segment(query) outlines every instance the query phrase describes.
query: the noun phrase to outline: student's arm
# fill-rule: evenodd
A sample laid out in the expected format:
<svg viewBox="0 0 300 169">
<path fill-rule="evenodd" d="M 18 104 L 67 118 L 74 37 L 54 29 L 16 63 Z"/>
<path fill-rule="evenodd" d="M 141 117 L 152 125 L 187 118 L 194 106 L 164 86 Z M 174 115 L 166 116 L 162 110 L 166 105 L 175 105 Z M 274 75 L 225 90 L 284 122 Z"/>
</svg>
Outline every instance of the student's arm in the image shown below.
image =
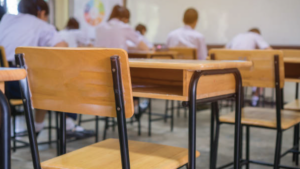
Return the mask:
<svg viewBox="0 0 300 169">
<path fill-rule="evenodd" d="M 64 41 L 63 40 L 55 28 L 55 27 L 49 24 L 48 24 L 41 28 L 42 30 L 39 38 L 39 42 L 38 46 L 51 47 L 68 47 L 68 44 Z"/>
<path fill-rule="evenodd" d="M 205 38 L 204 37 L 200 37 L 198 40 L 197 50 L 198 60 L 206 60 L 206 58 L 208 55 L 207 46 L 205 40 Z"/>
<path fill-rule="evenodd" d="M 135 45 L 136 43 L 137 49 L 142 50 L 149 50 L 149 48 L 146 43 L 144 43 L 142 38 L 140 37 L 139 36 L 130 26 L 126 26 L 126 28 L 124 28 L 125 32 L 125 35 L 127 39 L 128 40 L 132 41 Z"/>
<path fill-rule="evenodd" d="M 68 44 L 64 41 L 62 41 L 58 43 L 53 47 L 68 47 Z"/>
<path fill-rule="evenodd" d="M 259 49 L 272 50 L 272 49 L 268 43 L 261 37 L 263 36 L 257 35 L 255 39 L 256 41 L 257 46 Z"/>
</svg>

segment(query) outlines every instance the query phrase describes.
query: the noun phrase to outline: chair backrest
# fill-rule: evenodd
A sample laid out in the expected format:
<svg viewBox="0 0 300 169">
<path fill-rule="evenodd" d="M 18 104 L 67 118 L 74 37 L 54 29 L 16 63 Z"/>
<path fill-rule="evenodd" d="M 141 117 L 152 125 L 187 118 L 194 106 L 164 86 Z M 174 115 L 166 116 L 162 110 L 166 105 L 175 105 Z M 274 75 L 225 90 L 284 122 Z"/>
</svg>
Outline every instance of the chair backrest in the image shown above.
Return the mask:
<svg viewBox="0 0 300 169">
<path fill-rule="evenodd" d="M 3 67 L 9 67 L 9 65 L 6 58 L 5 50 L 3 46 L 0 46 L 0 66 Z"/>
<path fill-rule="evenodd" d="M 300 50 L 282 50 L 284 55 L 284 57 L 293 57 L 300 58 Z"/>
<path fill-rule="evenodd" d="M 243 86 L 248 87 L 254 86 L 256 87 L 275 88 L 275 56 L 279 57 L 278 58 L 279 64 L 279 74 L 280 88 L 284 88 L 284 71 L 283 52 L 278 50 L 235 50 L 217 49 L 213 49 L 209 51 L 209 53 L 212 60 L 241 60 L 252 61 L 253 65 L 251 69 L 240 69 L 241 74 L 243 82 Z"/>
<path fill-rule="evenodd" d="M 177 58 L 175 59 L 183 59 L 196 60 L 197 58 L 197 49 L 193 48 L 186 48 L 180 47 L 177 47 L 173 48 L 169 48 L 170 51 L 173 51 L 178 52 Z"/>
<path fill-rule="evenodd" d="M 127 119 L 133 115 L 133 102 L 131 80 L 127 53 L 123 50 L 119 49 L 76 48 L 49 48 L 27 47 L 20 47 L 16 49 L 16 54 L 23 54 L 24 60 L 28 75 L 28 81 L 31 94 L 31 99 L 33 108 L 47 110 L 103 116 L 110 117 L 116 117 L 116 111 L 113 79 L 112 74 L 111 61 L 110 57 L 115 56 L 119 56 L 121 71 L 121 78 L 123 86 L 123 96 L 125 107 L 125 115 Z"/>
</svg>

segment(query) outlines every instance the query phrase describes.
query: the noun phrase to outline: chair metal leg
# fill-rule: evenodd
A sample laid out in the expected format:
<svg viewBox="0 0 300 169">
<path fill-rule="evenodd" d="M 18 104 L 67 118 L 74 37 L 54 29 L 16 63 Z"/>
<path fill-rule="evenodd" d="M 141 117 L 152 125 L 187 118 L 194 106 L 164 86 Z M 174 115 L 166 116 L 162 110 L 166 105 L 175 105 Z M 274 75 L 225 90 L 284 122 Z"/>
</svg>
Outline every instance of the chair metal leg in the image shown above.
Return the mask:
<svg viewBox="0 0 300 169">
<path fill-rule="evenodd" d="M 49 114 L 48 121 L 48 142 L 49 146 L 51 146 L 52 136 L 52 112 L 50 111 L 48 111 L 48 116 Z"/>
<path fill-rule="evenodd" d="M 180 117 L 180 112 L 181 102 L 179 100 L 177 103 L 177 117 Z"/>
<path fill-rule="evenodd" d="M 216 125 L 215 136 L 210 139 L 213 139 L 211 152 L 211 167 L 209 168 L 214 169 L 216 169 L 217 165 L 217 161 L 218 149 L 219 138 L 220 124 L 218 119 L 219 117 L 219 115 L 218 102 L 213 102 L 212 105 L 212 114 L 215 114 L 211 117 L 213 118 L 214 115 L 214 120 L 215 118 L 216 120 Z M 212 130 L 211 133 L 212 134 L 213 134 Z M 212 122 L 214 121 L 212 120 L 211 120 Z"/>
<path fill-rule="evenodd" d="M 62 155 L 66 153 L 66 114 L 64 112 L 60 112 L 60 155 Z"/>
<path fill-rule="evenodd" d="M 0 91 L 0 135 L 0 168 L 3 169 L 11 169 L 11 142 L 10 144 L 11 138 L 11 117 L 9 104 L 4 94 Z"/>
<path fill-rule="evenodd" d="M 110 118 L 112 119 L 113 127 L 113 132 L 115 132 L 115 125 L 116 123 L 115 118 Z"/>
<path fill-rule="evenodd" d="M 296 145 L 297 139 L 300 139 L 298 138 L 297 137 L 297 126 L 298 125 L 294 126 L 294 130 L 293 137 L 294 135 L 293 140 L 293 147 L 297 146 Z M 296 154 L 294 151 L 292 159 L 293 161 L 294 163 L 296 159 Z"/>
<path fill-rule="evenodd" d="M 138 106 L 137 104 L 138 108 L 138 111 L 139 115 L 137 121 L 138 119 L 138 136 L 141 136 L 141 115 L 142 111 L 141 113 L 141 107 L 139 106 L 140 104 L 140 98 L 137 99 L 138 103 Z M 149 110 L 149 115 L 151 113 Z M 149 123 L 151 123 L 150 120 Z"/>
<path fill-rule="evenodd" d="M 103 140 L 106 140 L 106 138 L 108 127 L 108 117 L 106 117 L 105 120 L 105 125 L 103 135 Z"/>
<path fill-rule="evenodd" d="M 249 161 L 250 159 L 250 127 L 248 126 L 246 126 L 246 161 L 247 161 L 246 165 L 246 169 L 249 169 L 250 165 Z"/>
<path fill-rule="evenodd" d="M 61 155 L 60 154 L 60 153 L 59 149 L 60 151 L 59 140 L 59 133 L 60 133 L 59 128 L 59 124 L 58 120 L 59 122 L 58 114 L 60 113 L 56 112 L 55 113 L 55 118 L 56 132 L 56 142 L 57 156 Z"/>
<path fill-rule="evenodd" d="M 214 159 L 214 150 L 216 147 L 214 145 L 214 132 L 215 128 L 214 130 L 215 124 L 215 110 L 214 103 L 211 103 L 211 122 L 210 133 L 211 131 L 210 136 L 210 169 L 214 169 L 214 167 L 213 167 L 215 162 Z"/>
<path fill-rule="evenodd" d="M 125 110 L 123 95 L 122 85 L 120 65 L 118 56 L 114 56 L 112 57 L 111 58 L 111 62 L 113 81 L 114 85 L 116 108 L 117 119 L 118 125 L 118 129 L 120 146 L 122 163 L 122 168 L 125 169 L 130 169 L 129 151 L 128 144 L 127 129 L 126 125 Z"/>
<path fill-rule="evenodd" d="M 81 126 L 82 120 L 82 114 L 79 114 L 79 118 L 78 125 Z"/>
<path fill-rule="evenodd" d="M 296 137 L 297 135 L 296 148 L 297 152 L 299 152 L 299 133 L 300 135 L 299 130 L 299 125 L 300 124 L 296 125 L 296 130 L 297 128 L 296 132 L 297 134 Z M 295 157 L 295 162 L 298 167 L 299 165 L 299 153 L 297 153 Z"/>
<path fill-rule="evenodd" d="M 173 132 L 174 124 L 174 102 L 172 99 L 171 106 L 171 132 Z"/>
<path fill-rule="evenodd" d="M 167 120 L 168 113 L 169 105 L 169 100 L 166 100 L 165 113 L 164 121 L 166 124 Z"/>
<path fill-rule="evenodd" d="M 149 109 L 148 124 L 148 136 L 150 137 L 152 133 L 152 125 L 151 127 L 152 119 L 152 99 L 149 99 Z"/>
<path fill-rule="evenodd" d="M 275 155 L 274 160 L 274 169 L 279 169 L 280 167 L 279 168 L 281 156 L 281 152 L 282 136 L 282 131 L 278 130 L 277 132 L 276 143 Z"/>
<path fill-rule="evenodd" d="M 98 139 L 99 137 L 99 116 L 96 116 L 95 119 L 95 143 L 96 143 L 100 140 Z"/>
<path fill-rule="evenodd" d="M 13 152 L 16 152 L 16 146 L 17 138 L 16 134 L 17 136 L 16 129 L 16 115 L 14 115 L 13 118 L 13 140 L 14 138 L 13 143 Z"/>
</svg>

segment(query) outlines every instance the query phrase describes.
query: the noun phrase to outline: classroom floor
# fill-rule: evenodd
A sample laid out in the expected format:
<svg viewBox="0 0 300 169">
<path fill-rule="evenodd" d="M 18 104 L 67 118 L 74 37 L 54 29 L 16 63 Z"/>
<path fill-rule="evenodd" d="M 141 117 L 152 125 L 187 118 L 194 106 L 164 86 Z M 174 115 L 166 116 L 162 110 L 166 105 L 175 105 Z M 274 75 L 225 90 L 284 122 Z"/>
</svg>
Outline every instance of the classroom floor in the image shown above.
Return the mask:
<svg viewBox="0 0 300 169">
<path fill-rule="evenodd" d="M 182 110 L 180 117 L 175 116 L 174 131 L 170 133 L 170 123 L 164 123 L 163 121 L 153 122 L 152 125 L 152 136 L 148 138 L 148 116 L 145 114 L 142 119 L 142 136 L 137 136 L 137 124 L 127 126 L 129 139 L 134 140 L 149 142 L 181 147 L 187 147 L 188 143 L 187 139 L 188 133 L 188 123 Z M 259 160 L 272 163 L 274 156 L 276 131 L 274 130 L 251 128 L 251 144 L 250 155 L 252 160 Z M 205 169 L 209 168 L 209 161 L 210 115 L 210 110 L 205 110 L 197 112 L 197 150 L 201 151 L 201 155 L 197 160 L 197 169 Z M 221 127 L 219 144 L 218 161 L 218 166 L 232 161 L 233 157 L 233 145 L 234 127 L 231 125 L 222 125 Z M 16 153 L 12 153 L 12 169 L 32 169 L 31 157 L 29 148 L 22 149 L 18 149 Z M 43 161 L 55 157 L 56 153 L 56 148 L 54 143 L 52 146 L 45 145 L 40 147 L 39 145 L 41 161 Z M 69 152 L 94 143 L 95 139 L 93 137 L 88 139 L 78 141 L 67 144 L 67 151 Z M 282 151 L 286 150 L 292 146 L 293 129 L 290 129 L 284 132 L 283 137 Z M 294 85 L 288 83 L 285 88 L 285 100 L 289 101 L 293 99 L 295 90 Z M 161 100 L 154 100 L 152 104 L 154 112 L 164 112 L 165 101 Z M 291 161 L 292 157 L 290 154 L 281 159 L 281 164 L 286 165 L 293 165 Z M 38 141 L 47 140 L 47 131 L 45 130 L 39 136 Z M 94 122 L 85 123 L 81 125 L 87 129 L 94 129 Z M 118 134 L 110 129 L 107 138 L 117 138 Z M 271 168 L 251 164 L 250 169 L 260 169 Z M 99 136 L 102 138 L 104 122 L 100 121 L 100 131 Z M 223 109 L 220 113 L 228 113 L 229 109 Z M 270 95 L 270 90 L 266 92 Z M 89 118 L 89 116 L 84 116 L 84 118 Z"/>
</svg>

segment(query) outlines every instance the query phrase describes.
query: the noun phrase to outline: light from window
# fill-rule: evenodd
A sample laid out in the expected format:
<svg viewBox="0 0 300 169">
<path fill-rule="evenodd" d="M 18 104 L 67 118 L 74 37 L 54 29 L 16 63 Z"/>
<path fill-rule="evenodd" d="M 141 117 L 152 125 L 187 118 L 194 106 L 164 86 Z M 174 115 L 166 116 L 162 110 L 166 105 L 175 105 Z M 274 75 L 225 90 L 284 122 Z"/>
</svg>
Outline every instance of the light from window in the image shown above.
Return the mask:
<svg viewBox="0 0 300 169">
<path fill-rule="evenodd" d="M 7 6 L 7 12 L 11 14 L 18 14 L 18 4 L 20 0 L 8 0 L 7 2 L 6 0 Z"/>
</svg>

